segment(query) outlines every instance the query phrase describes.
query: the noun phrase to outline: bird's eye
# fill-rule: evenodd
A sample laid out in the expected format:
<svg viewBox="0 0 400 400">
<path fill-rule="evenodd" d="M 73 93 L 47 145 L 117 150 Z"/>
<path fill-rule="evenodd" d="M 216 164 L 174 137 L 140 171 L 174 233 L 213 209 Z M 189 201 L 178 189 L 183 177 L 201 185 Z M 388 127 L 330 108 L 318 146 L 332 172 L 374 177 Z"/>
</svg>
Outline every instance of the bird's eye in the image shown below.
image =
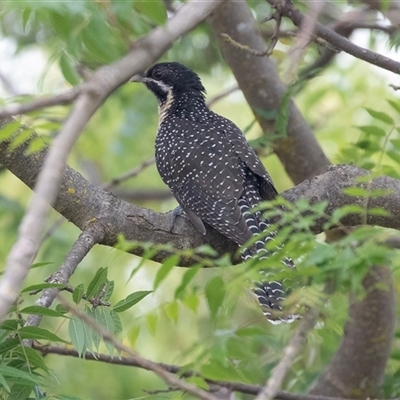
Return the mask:
<svg viewBox="0 0 400 400">
<path fill-rule="evenodd" d="M 160 71 L 155 71 L 153 74 L 153 78 L 157 80 L 161 80 L 163 76 L 163 73 Z"/>
</svg>

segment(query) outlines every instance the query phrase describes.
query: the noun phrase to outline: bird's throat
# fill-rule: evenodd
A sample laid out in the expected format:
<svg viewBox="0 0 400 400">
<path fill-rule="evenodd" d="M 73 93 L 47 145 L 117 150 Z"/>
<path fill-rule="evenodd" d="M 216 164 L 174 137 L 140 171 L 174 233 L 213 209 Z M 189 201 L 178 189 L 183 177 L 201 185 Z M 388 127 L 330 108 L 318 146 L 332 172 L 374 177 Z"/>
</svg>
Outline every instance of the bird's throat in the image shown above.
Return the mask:
<svg viewBox="0 0 400 400">
<path fill-rule="evenodd" d="M 164 100 L 159 103 L 158 107 L 159 125 L 162 123 L 170 111 L 174 101 L 174 97 L 172 87 L 167 93 L 167 94 Z"/>
</svg>

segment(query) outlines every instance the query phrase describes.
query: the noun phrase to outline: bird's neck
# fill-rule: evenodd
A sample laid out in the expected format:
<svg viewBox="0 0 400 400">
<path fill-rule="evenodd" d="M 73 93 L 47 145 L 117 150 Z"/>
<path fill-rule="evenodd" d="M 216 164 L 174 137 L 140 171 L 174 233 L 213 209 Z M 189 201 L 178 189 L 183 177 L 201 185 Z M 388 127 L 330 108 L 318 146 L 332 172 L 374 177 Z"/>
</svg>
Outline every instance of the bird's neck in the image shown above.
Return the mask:
<svg viewBox="0 0 400 400">
<path fill-rule="evenodd" d="M 177 94 L 170 91 L 159 103 L 159 123 L 161 124 L 167 116 L 171 116 L 173 115 L 180 118 L 194 120 L 204 114 L 208 109 L 205 103 L 204 96 L 198 92 L 192 92 L 188 93 L 186 92 Z"/>
</svg>

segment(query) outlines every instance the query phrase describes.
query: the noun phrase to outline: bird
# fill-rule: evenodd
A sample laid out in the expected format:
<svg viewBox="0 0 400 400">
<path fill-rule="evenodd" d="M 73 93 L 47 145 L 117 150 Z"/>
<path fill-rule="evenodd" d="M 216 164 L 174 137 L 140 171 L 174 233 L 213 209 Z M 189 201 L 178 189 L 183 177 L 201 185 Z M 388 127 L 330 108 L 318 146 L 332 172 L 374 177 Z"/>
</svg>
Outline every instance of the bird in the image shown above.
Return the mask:
<svg viewBox="0 0 400 400">
<path fill-rule="evenodd" d="M 142 82 L 155 96 L 158 102 L 158 126 L 155 143 L 156 166 L 163 181 L 169 188 L 183 211 L 201 234 L 206 234 L 206 223 L 242 247 L 242 259 L 246 260 L 260 252 L 264 254 L 259 257 L 268 257 L 269 251 L 265 249 L 265 244 L 277 234 L 268 231 L 271 221 L 263 216 L 262 211 L 254 211 L 261 201 L 267 201 L 275 199 L 278 193 L 269 174 L 240 129 L 231 121 L 209 109 L 206 104 L 206 91 L 198 75 L 189 68 L 178 62 L 161 62 L 152 66 L 144 73 L 133 76 L 129 82 Z M 281 282 L 271 279 L 271 273 L 267 273 L 269 278 L 255 284 L 254 292 L 268 321 L 274 324 L 293 321 L 300 316 L 294 314 L 285 315 L 282 311 L 282 302 L 285 297 L 285 290 Z M 263 232 L 269 233 L 247 248 L 243 246 L 251 239 Z M 294 268 L 291 258 L 285 258 L 283 262 L 286 266 Z"/>
</svg>

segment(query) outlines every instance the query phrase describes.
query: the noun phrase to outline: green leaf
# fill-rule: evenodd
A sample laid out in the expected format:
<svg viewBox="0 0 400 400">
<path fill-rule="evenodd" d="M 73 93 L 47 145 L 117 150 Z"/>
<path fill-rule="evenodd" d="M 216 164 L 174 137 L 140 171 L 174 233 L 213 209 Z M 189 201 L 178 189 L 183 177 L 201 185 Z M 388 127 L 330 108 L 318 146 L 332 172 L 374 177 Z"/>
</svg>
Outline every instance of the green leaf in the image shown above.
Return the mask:
<svg viewBox="0 0 400 400">
<path fill-rule="evenodd" d="M 104 295 L 103 294 L 102 299 L 104 302 L 108 302 L 112 295 L 114 291 L 115 284 L 114 281 L 108 281 L 106 285 L 106 289 Z"/>
<path fill-rule="evenodd" d="M 31 15 L 32 11 L 32 9 L 28 7 L 24 9 L 22 15 L 22 26 L 25 33 L 26 31 L 26 26 Z"/>
<path fill-rule="evenodd" d="M 0 387 L 4 387 L 7 392 L 10 393 L 10 388 L 7 383 L 7 382 L 3 376 L 4 375 L 0 374 Z"/>
<path fill-rule="evenodd" d="M 158 319 L 157 315 L 154 313 L 150 314 L 149 313 L 146 317 L 146 325 L 150 333 L 154 336 L 156 332 Z"/>
<path fill-rule="evenodd" d="M 129 295 L 124 299 L 118 302 L 112 309 L 117 313 L 125 311 L 135 305 L 149 294 L 153 292 L 151 291 L 139 291 L 133 293 Z"/>
<path fill-rule="evenodd" d="M 63 52 L 61 55 L 59 59 L 59 63 L 61 71 L 64 77 L 67 81 L 69 83 L 73 86 L 77 85 L 80 81 L 80 78 L 73 64 L 72 60 L 67 54 Z"/>
<path fill-rule="evenodd" d="M 26 292 L 33 291 L 41 290 L 51 288 L 56 288 L 61 290 L 67 287 L 68 287 L 68 285 L 55 283 L 44 283 L 40 284 L 32 285 L 22 290 L 22 293 Z"/>
<path fill-rule="evenodd" d="M 165 6 L 162 0 L 153 0 L 151 1 L 139 1 L 135 2 L 134 6 L 136 11 L 145 16 L 150 20 L 154 22 L 159 25 L 164 24 L 167 18 L 167 14 L 166 11 Z"/>
<path fill-rule="evenodd" d="M 75 287 L 75 288 L 72 295 L 72 298 L 75 304 L 79 304 L 84 294 L 84 284 L 82 283 Z"/>
<path fill-rule="evenodd" d="M 111 311 L 109 308 L 105 307 L 98 307 L 94 309 L 93 314 L 95 319 L 97 323 L 103 327 L 106 330 L 114 335 L 116 334 L 113 317 L 111 315 Z M 105 341 L 104 343 L 110 354 L 113 354 L 114 350 L 114 346 L 111 342 Z"/>
<path fill-rule="evenodd" d="M 384 137 L 386 134 L 385 130 L 382 128 L 375 125 L 369 125 L 365 126 L 357 126 L 358 129 L 367 134 L 379 137 Z"/>
<path fill-rule="evenodd" d="M 132 348 L 134 348 L 136 347 L 136 343 L 140 333 L 140 326 L 134 326 L 129 330 L 128 335 L 129 342 Z"/>
<path fill-rule="evenodd" d="M 84 322 L 76 316 L 72 316 L 69 322 L 68 329 L 69 334 L 71 342 L 73 346 L 78 353 L 80 357 L 86 350 L 86 336 Z"/>
<path fill-rule="evenodd" d="M 200 269 L 200 265 L 196 266 L 194 266 L 188 269 L 183 276 L 180 284 L 176 290 L 174 296 L 176 299 L 181 298 L 184 291 L 188 285 L 199 271 Z"/>
<path fill-rule="evenodd" d="M 369 108 L 365 108 L 365 109 L 372 117 L 381 121 L 387 124 L 393 125 L 394 123 L 394 122 L 391 116 L 383 112 L 374 110 Z"/>
<path fill-rule="evenodd" d="M 368 209 L 368 214 L 371 215 L 379 216 L 390 217 L 391 215 L 391 213 L 387 211 L 382 208 L 378 207 L 376 207 Z"/>
<path fill-rule="evenodd" d="M 175 324 L 178 322 L 179 316 L 179 305 L 177 301 L 174 301 L 170 303 L 165 307 L 165 312 L 168 318 L 174 322 Z"/>
<path fill-rule="evenodd" d="M 197 376 L 192 376 L 188 378 L 186 378 L 186 382 L 191 383 L 202 389 L 207 391 L 211 389 L 210 388 L 205 379 L 201 377 Z"/>
<path fill-rule="evenodd" d="M 212 316 L 215 317 L 220 307 L 222 306 L 225 295 L 225 284 L 220 276 L 216 276 L 216 277 L 210 280 L 207 284 L 205 288 L 205 292 L 208 305 L 210 309 Z"/>
<path fill-rule="evenodd" d="M 110 310 L 110 314 L 113 321 L 115 335 L 117 335 L 122 332 L 122 322 L 120 316 L 114 310 Z"/>
<path fill-rule="evenodd" d="M 39 152 L 46 147 L 46 143 L 44 141 L 42 137 L 37 137 L 30 140 L 29 143 L 28 147 L 25 153 L 27 155 L 29 155 L 34 154 Z"/>
<path fill-rule="evenodd" d="M 107 268 L 101 268 L 103 267 L 99 268 L 91 282 L 89 283 L 88 288 L 86 295 L 87 295 L 87 299 L 96 298 L 100 293 L 104 286 L 107 282 Z"/>
<path fill-rule="evenodd" d="M 83 43 L 87 49 L 96 60 L 102 63 L 109 63 L 118 58 L 119 54 L 120 55 L 116 47 L 110 46 L 105 46 L 105 41 L 111 44 L 112 32 L 109 27 L 106 23 L 105 19 L 100 16 L 93 15 L 88 25 L 84 30 L 82 35 L 82 39 Z"/>
<path fill-rule="evenodd" d="M 175 254 L 165 260 L 167 261 L 165 261 L 157 272 L 154 282 L 154 290 L 158 287 L 161 282 L 165 279 L 174 266 L 178 265 L 180 258 L 179 254 Z"/>
<path fill-rule="evenodd" d="M 351 205 L 347 205 L 339 208 L 335 210 L 334 211 L 332 215 L 332 220 L 335 221 L 339 221 L 344 217 L 350 214 L 361 214 L 365 213 L 365 208 L 362 207 L 358 205 L 353 204 Z"/>
<path fill-rule="evenodd" d="M 21 344 L 21 340 L 18 338 L 11 338 L 6 340 L 0 344 L 0 354 L 6 353 L 12 349 L 15 348 Z"/>
<path fill-rule="evenodd" d="M 5 377 L 9 377 L 18 379 L 29 384 L 32 384 L 37 385 L 38 383 L 38 376 L 21 370 L 16 368 L 12 367 L 2 364 L 0 364 L 0 374 L 4 376 Z"/>
<path fill-rule="evenodd" d="M 194 293 L 187 296 L 183 299 L 183 304 L 196 313 L 198 309 L 200 303 L 199 296 L 196 294 Z"/>
<path fill-rule="evenodd" d="M 48 368 L 45 363 L 43 357 L 35 350 L 29 347 L 20 345 L 20 346 L 13 350 L 13 355 L 16 354 L 19 358 L 23 360 L 27 363 L 32 367 L 35 368 L 39 368 L 43 370 L 44 371 L 48 372 Z"/>
<path fill-rule="evenodd" d="M 242 377 L 241 377 L 237 367 L 230 365 L 223 364 L 220 360 L 212 359 L 205 364 L 205 365 L 201 366 L 200 370 L 202 375 L 206 378 L 218 380 L 224 380 L 222 381 L 228 380 L 232 381 L 236 380 L 240 381 Z"/>
<path fill-rule="evenodd" d="M 215 257 L 218 255 L 218 252 L 209 245 L 201 245 L 196 248 L 196 252 L 197 254 L 201 254 L 202 256 Z"/>
<path fill-rule="evenodd" d="M 386 153 L 389 157 L 397 163 L 400 164 L 400 153 L 398 151 L 394 150 L 388 150 Z"/>
<path fill-rule="evenodd" d="M 25 400 L 28 398 L 32 391 L 32 385 L 30 384 L 15 383 L 11 388 L 10 394 L 8 398 L 8 400 Z"/>
<path fill-rule="evenodd" d="M 398 150 L 400 149 L 400 139 L 391 139 L 390 141 L 393 146 Z"/>
<path fill-rule="evenodd" d="M 363 139 L 365 140 L 361 140 L 356 143 L 356 146 L 362 149 L 367 150 L 371 152 L 376 152 L 381 150 L 380 144 L 375 141 L 367 139 Z"/>
<path fill-rule="evenodd" d="M 360 187 L 348 187 L 350 188 L 345 188 L 342 190 L 344 194 L 349 195 L 347 196 L 362 197 L 369 197 L 369 193 L 370 193 L 367 189 Z"/>
<path fill-rule="evenodd" d="M 12 121 L 0 129 L 0 141 L 2 141 L 8 139 L 17 132 L 20 127 L 21 127 L 21 123 L 19 121 L 15 120 Z"/>
<path fill-rule="evenodd" d="M 109 308 L 105 307 L 98 307 L 93 310 L 93 316 L 96 322 L 109 332 L 114 334 L 115 332 L 113 319 L 111 315 L 111 311 Z"/>
<path fill-rule="evenodd" d="M 9 320 L 4 320 L 0 325 L 0 329 L 9 331 L 13 331 L 18 329 L 18 323 L 16 320 L 8 319 Z"/>
<path fill-rule="evenodd" d="M 52 341 L 56 342 L 60 342 L 67 343 L 66 341 L 62 339 L 58 336 L 47 330 L 42 328 L 31 326 L 25 326 L 27 327 L 23 327 L 18 330 L 19 336 L 23 339 L 36 339 L 40 340 L 40 339 Z"/>
<path fill-rule="evenodd" d="M 400 113 L 400 102 L 396 101 L 395 101 L 388 99 L 387 101 L 392 107 L 396 112 Z"/>
<path fill-rule="evenodd" d="M 12 139 L 9 146 L 10 150 L 13 150 L 17 148 L 21 145 L 27 142 L 30 138 L 32 134 L 31 130 L 28 129 L 24 127 L 24 128 L 19 130 L 18 132 Z"/>
<path fill-rule="evenodd" d="M 263 336 L 265 335 L 265 331 L 261 328 L 256 326 L 249 326 L 247 327 L 240 328 L 236 331 L 236 335 L 240 336 L 244 336 L 244 337 L 248 336 L 252 337 L 257 336 Z"/>
<path fill-rule="evenodd" d="M 39 306 L 29 306 L 19 311 L 23 314 L 31 314 L 48 316 L 55 317 L 63 317 L 63 314 L 57 311 L 43 307 Z"/>
<path fill-rule="evenodd" d="M 54 264 L 54 262 L 38 262 L 33 264 L 30 266 L 30 270 L 31 269 L 37 268 L 49 265 Z"/>
</svg>

